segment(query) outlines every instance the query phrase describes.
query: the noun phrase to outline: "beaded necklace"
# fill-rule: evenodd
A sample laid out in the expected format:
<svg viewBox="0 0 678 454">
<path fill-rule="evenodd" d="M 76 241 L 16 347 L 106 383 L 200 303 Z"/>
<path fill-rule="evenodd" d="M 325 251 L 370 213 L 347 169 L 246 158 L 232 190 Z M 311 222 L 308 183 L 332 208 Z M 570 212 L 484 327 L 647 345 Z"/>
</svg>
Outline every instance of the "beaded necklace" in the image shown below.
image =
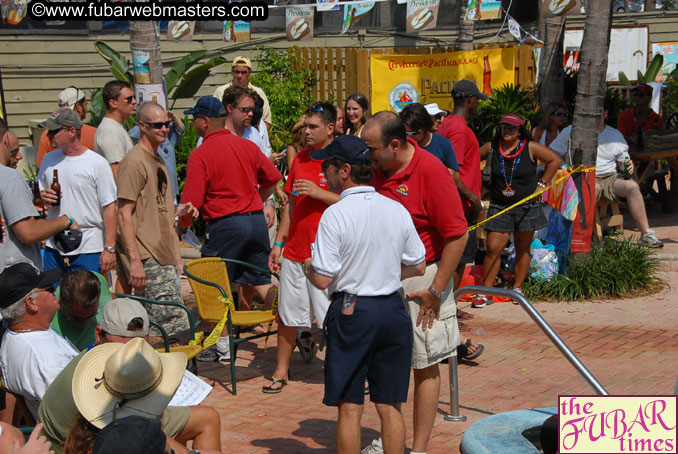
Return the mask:
<svg viewBox="0 0 678 454">
<path fill-rule="evenodd" d="M 511 187 L 515 171 L 519 164 L 526 141 L 521 139 L 518 145 L 507 152 L 504 151 L 501 141 L 499 142 L 500 160 L 500 171 L 507 187 L 501 193 L 506 197 L 511 197 L 515 195 L 516 191 Z M 514 159 L 509 179 L 506 177 L 505 166 L 505 159 Z M 518 150 L 513 154 L 508 154 L 509 152 L 514 150 Z"/>
</svg>

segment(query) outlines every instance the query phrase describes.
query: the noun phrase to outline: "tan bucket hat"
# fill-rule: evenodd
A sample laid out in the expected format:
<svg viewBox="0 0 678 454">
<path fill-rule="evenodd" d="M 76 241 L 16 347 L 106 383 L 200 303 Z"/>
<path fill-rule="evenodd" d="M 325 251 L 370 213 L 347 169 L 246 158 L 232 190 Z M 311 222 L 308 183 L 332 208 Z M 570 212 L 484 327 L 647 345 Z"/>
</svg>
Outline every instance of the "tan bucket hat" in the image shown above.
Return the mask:
<svg viewBox="0 0 678 454">
<path fill-rule="evenodd" d="M 96 427 L 102 428 L 114 420 L 133 415 L 156 418 L 160 417 L 175 393 L 182 380 L 188 357 L 183 353 L 157 353 L 143 338 L 136 338 L 127 343 L 107 343 L 95 347 L 83 356 L 74 373 L 72 387 L 75 404 L 82 415 Z"/>
</svg>

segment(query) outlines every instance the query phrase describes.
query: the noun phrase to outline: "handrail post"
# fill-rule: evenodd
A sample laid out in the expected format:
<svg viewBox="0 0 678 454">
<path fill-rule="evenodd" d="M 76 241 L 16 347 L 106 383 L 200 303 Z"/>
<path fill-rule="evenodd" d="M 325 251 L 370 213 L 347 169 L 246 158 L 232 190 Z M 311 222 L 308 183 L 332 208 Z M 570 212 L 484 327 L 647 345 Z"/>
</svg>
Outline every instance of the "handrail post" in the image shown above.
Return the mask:
<svg viewBox="0 0 678 454">
<path fill-rule="evenodd" d="M 576 355 L 565 343 L 528 300 L 525 296 L 512 290 L 492 287 L 474 286 L 465 286 L 454 291 L 455 304 L 464 294 L 478 294 L 482 295 L 506 297 L 518 302 L 520 305 L 573 366 L 595 391 L 599 395 L 610 395 L 606 390 L 597 380 Z M 450 357 L 449 366 L 450 400 L 450 413 L 444 416 L 445 421 L 465 421 L 466 417 L 459 414 L 457 359 L 457 355 Z"/>
<path fill-rule="evenodd" d="M 459 409 L 458 386 L 458 379 L 457 366 L 458 364 L 457 355 L 454 355 L 449 358 L 449 376 L 450 398 L 450 412 L 443 417 L 447 421 L 466 421 L 466 416 L 460 414 Z"/>
</svg>

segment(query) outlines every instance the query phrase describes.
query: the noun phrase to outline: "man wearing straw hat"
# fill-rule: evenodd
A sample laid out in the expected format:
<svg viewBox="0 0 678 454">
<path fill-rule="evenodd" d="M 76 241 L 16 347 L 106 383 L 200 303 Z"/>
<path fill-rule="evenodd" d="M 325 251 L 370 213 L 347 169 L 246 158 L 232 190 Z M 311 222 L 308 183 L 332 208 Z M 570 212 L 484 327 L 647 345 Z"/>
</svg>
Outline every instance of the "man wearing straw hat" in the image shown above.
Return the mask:
<svg viewBox="0 0 678 454">
<path fill-rule="evenodd" d="M 74 378 L 77 368 L 88 352 L 82 352 L 58 375 L 45 394 L 38 412 L 39 421 L 44 424 L 43 433 L 52 444 L 56 454 L 61 454 L 63 443 L 79 411 L 74 398 L 75 393 Z M 190 440 L 202 450 L 220 451 L 220 422 L 218 413 L 213 408 L 206 406 L 176 407 L 171 406 L 164 409 L 160 418 L 163 431 L 180 443 L 184 444 Z M 119 298 L 109 302 L 104 308 L 101 325 L 96 328 L 97 345 L 112 345 L 117 347 L 148 335 L 149 321 L 147 312 L 139 302 L 126 298 Z M 92 352 L 100 347 L 95 347 Z"/>
</svg>

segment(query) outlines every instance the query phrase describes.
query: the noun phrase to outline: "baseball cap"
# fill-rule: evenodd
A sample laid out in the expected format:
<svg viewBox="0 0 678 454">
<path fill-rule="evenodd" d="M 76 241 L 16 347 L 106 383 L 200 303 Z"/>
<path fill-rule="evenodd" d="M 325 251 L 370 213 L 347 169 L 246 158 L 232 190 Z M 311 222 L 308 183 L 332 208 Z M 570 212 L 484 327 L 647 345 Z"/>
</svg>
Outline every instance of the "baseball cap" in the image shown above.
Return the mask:
<svg viewBox="0 0 678 454">
<path fill-rule="evenodd" d="M 74 127 L 77 129 L 82 129 L 82 123 L 78 115 L 72 110 L 69 108 L 65 107 L 58 110 L 59 111 L 51 113 L 46 121 L 42 122 L 38 125 L 40 128 L 48 130 L 56 130 L 65 127 Z"/>
<path fill-rule="evenodd" d="M 221 101 L 212 96 L 204 96 L 199 98 L 194 107 L 190 109 L 184 110 L 184 114 L 189 115 L 203 115 L 209 118 L 220 118 L 226 116 L 226 111 Z"/>
<path fill-rule="evenodd" d="M 149 318 L 146 309 L 137 301 L 130 298 L 118 298 L 110 301 L 104 306 L 102 318 L 100 325 L 103 330 L 109 334 L 125 337 L 144 337 L 148 335 L 149 327 Z M 136 331 L 128 330 L 128 324 L 135 318 L 141 318 L 143 321 L 143 329 Z"/>
<path fill-rule="evenodd" d="M 70 86 L 60 92 L 58 99 L 58 108 L 68 108 L 72 110 L 78 102 L 85 98 L 85 93 L 81 90 L 73 86 Z"/>
<path fill-rule="evenodd" d="M 106 426 L 99 432 L 92 449 L 92 454 L 164 454 L 166 446 L 167 439 L 162 429 L 160 420 L 135 415 L 115 420 Z"/>
<path fill-rule="evenodd" d="M 314 150 L 310 152 L 311 159 L 320 161 L 331 158 L 335 158 L 353 165 L 361 165 L 366 164 L 369 160 L 370 151 L 365 142 L 356 136 L 348 135 L 341 135 L 336 138 L 325 148 L 318 150 Z"/>
<path fill-rule="evenodd" d="M 632 92 L 640 92 L 653 93 L 653 88 L 650 84 L 640 83 L 642 84 L 637 84 L 632 90 Z"/>
<path fill-rule="evenodd" d="M 515 114 L 507 114 L 502 117 L 502 118 L 499 123 L 500 125 L 503 124 L 518 127 L 524 126 L 525 122 L 521 117 Z"/>
<path fill-rule="evenodd" d="M 4 308 L 8 307 L 17 302 L 28 294 L 34 289 L 39 288 L 46 288 L 58 281 L 62 274 L 61 269 L 57 268 L 47 271 L 41 272 L 30 263 L 26 262 L 22 262 L 5 268 L 0 275 L 0 307 Z"/>
<path fill-rule="evenodd" d="M 424 106 L 427 111 L 429 115 L 433 116 L 439 114 L 439 113 L 443 113 L 446 111 L 441 110 L 438 105 L 437 103 L 429 103 L 431 104 L 427 104 Z"/>
<path fill-rule="evenodd" d="M 455 98 L 464 98 L 472 96 L 475 96 L 483 100 L 487 100 L 488 96 L 480 92 L 477 86 L 473 81 L 467 80 L 459 80 L 454 86 L 452 92 L 452 96 Z"/>
<path fill-rule="evenodd" d="M 252 67 L 251 60 L 248 58 L 244 56 L 237 56 L 234 60 L 233 59 L 232 68 L 236 66 L 247 66 L 251 71 Z"/>
</svg>

